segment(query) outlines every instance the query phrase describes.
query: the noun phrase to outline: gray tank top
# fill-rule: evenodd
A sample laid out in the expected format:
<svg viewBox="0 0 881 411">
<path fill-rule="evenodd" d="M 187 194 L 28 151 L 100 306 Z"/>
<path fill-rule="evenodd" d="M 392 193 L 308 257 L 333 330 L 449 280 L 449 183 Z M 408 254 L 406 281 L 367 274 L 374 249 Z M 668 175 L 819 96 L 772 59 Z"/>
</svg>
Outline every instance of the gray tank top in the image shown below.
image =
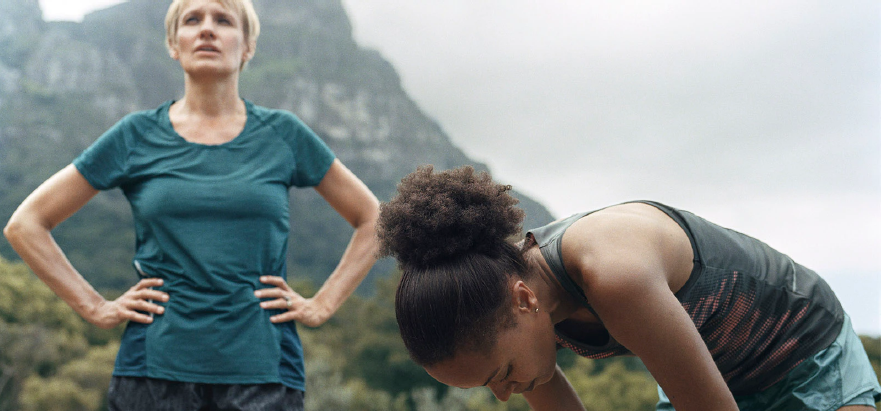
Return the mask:
<svg viewBox="0 0 881 411">
<path fill-rule="evenodd" d="M 675 295 L 691 317 L 728 385 L 734 395 L 752 394 L 769 387 L 780 380 L 795 366 L 832 343 L 841 330 L 844 312 L 832 290 L 820 276 L 760 241 L 735 231 L 718 226 L 691 213 L 651 201 L 639 201 L 662 210 L 682 227 L 691 242 L 695 259 L 694 268 L 687 282 Z M 530 231 L 540 248 L 541 254 L 564 289 L 580 304 L 596 314 L 582 290 L 566 272 L 561 252 L 563 234 L 575 221 L 593 212 L 577 214 Z M 629 350 L 611 338 L 602 346 L 594 346 L 575 340 L 557 328 L 556 337 L 558 345 L 572 350 L 581 356 L 594 359 L 631 354 Z"/>
</svg>

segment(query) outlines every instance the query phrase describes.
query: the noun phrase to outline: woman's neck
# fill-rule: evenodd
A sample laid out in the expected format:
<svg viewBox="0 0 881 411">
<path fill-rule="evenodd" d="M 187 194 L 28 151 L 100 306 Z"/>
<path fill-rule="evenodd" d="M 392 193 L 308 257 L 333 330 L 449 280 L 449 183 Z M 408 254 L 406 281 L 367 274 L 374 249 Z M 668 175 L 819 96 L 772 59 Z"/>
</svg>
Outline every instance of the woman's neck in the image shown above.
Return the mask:
<svg viewBox="0 0 881 411">
<path fill-rule="evenodd" d="M 216 117 L 241 114 L 244 107 L 238 92 L 238 76 L 234 75 L 224 78 L 197 79 L 187 74 L 185 81 L 185 96 L 181 99 L 180 109 L 188 113 L 208 117 Z"/>
<path fill-rule="evenodd" d="M 579 307 L 566 292 L 561 285 L 542 256 L 538 246 L 535 245 L 525 252 L 524 257 L 530 270 L 532 271 L 532 280 L 529 284 L 537 296 L 542 310 L 547 310 L 550 314 L 552 323 L 556 324 L 570 317 Z"/>
</svg>

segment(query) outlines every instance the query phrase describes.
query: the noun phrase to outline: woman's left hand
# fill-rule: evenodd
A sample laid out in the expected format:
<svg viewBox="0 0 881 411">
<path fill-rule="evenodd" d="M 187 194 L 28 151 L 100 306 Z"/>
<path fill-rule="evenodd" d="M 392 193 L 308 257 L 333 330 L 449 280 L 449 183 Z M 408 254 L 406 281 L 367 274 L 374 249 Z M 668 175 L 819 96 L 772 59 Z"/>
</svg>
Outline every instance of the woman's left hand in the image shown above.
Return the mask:
<svg viewBox="0 0 881 411">
<path fill-rule="evenodd" d="M 295 321 L 310 327 L 316 327 L 324 323 L 330 316 L 326 309 L 318 302 L 311 298 L 304 298 L 298 293 L 292 290 L 282 277 L 276 276 L 263 276 L 259 279 L 262 283 L 275 286 L 275 288 L 260 289 L 255 291 L 255 297 L 263 299 L 272 299 L 260 302 L 261 308 L 268 309 L 286 310 L 282 313 L 269 318 L 271 322 L 276 323 Z"/>
</svg>

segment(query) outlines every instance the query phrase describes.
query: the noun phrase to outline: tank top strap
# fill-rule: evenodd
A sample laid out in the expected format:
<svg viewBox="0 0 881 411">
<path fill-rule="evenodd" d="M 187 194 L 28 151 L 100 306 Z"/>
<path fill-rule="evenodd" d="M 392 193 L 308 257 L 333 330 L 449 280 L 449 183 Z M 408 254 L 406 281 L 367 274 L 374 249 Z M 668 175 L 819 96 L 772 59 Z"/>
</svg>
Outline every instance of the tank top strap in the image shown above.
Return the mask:
<svg viewBox="0 0 881 411">
<path fill-rule="evenodd" d="M 575 301 L 586 308 L 599 318 L 595 311 L 590 305 L 582 288 L 575 283 L 567 272 L 563 263 L 562 248 L 562 237 L 566 230 L 576 221 L 593 212 L 583 212 L 571 216 L 551 223 L 542 227 L 534 229 L 528 231 L 527 235 L 531 235 L 535 240 L 540 250 L 542 256 L 550 267 L 550 269 L 566 292 L 573 297 Z"/>
</svg>

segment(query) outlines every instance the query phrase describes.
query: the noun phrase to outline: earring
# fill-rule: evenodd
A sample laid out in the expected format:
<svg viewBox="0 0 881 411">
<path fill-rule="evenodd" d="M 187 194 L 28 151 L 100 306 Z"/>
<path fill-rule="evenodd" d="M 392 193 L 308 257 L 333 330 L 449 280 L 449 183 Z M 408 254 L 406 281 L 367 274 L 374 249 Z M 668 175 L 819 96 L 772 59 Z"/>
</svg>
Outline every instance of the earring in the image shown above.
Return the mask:
<svg viewBox="0 0 881 411">
<path fill-rule="evenodd" d="M 535 309 L 535 313 L 538 313 L 539 312 L 539 308 L 537 306 Z"/>
</svg>

